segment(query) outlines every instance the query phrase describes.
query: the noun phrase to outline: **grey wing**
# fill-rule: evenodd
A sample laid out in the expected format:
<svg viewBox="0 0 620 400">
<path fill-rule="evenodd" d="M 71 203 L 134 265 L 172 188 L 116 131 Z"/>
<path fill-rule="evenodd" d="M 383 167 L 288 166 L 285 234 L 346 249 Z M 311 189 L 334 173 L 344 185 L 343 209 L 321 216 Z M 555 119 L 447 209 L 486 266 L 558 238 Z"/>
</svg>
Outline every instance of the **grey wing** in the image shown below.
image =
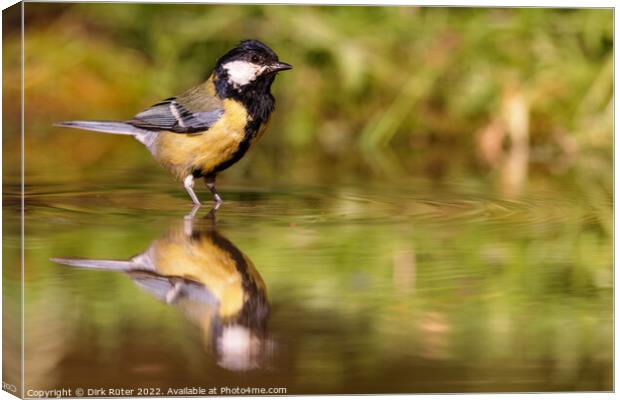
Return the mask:
<svg viewBox="0 0 620 400">
<path fill-rule="evenodd" d="M 203 284 L 178 277 L 168 277 L 145 271 L 130 271 L 129 275 L 137 286 L 162 301 L 175 300 L 182 298 L 186 298 L 191 301 L 212 305 L 218 305 L 218 300 Z M 174 297 L 169 298 L 171 291 L 175 290 L 175 286 L 178 286 L 178 293 L 175 293 Z"/>
<path fill-rule="evenodd" d="M 143 111 L 127 122 L 133 126 L 149 130 L 164 130 L 179 133 L 194 133 L 206 131 L 216 123 L 224 113 L 224 109 L 219 107 L 213 107 L 205 111 L 192 112 L 173 98 L 169 98 Z"/>
</svg>

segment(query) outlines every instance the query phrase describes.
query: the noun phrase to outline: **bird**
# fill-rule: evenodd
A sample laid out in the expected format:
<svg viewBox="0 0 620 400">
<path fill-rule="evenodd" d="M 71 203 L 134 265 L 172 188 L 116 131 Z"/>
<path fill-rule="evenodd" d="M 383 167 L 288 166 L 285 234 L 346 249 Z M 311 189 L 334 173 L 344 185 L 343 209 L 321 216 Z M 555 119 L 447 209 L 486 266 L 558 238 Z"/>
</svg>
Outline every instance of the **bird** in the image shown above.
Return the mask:
<svg viewBox="0 0 620 400">
<path fill-rule="evenodd" d="M 67 266 L 95 270 L 115 271 L 126 274 L 138 287 L 157 299 L 180 310 L 188 320 L 200 329 L 206 348 L 215 350 L 219 365 L 226 369 L 238 371 L 260 368 L 269 357 L 274 346 L 267 334 L 266 324 L 270 309 L 265 283 L 249 257 L 243 253 L 213 225 L 214 213 L 209 213 L 206 217 L 173 222 L 161 236 L 152 241 L 147 249 L 134 257 L 120 260 L 75 258 L 50 258 L 52 262 Z"/>
<path fill-rule="evenodd" d="M 218 59 L 211 73 L 206 81 L 176 96 L 165 99 L 140 112 L 130 119 L 123 121 L 107 121 L 81 120 L 58 122 L 56 126 L 107 133 L 133 136 L 147 148 L 155 160 L 182 182 L 194 205 L 200 206 L 200 202 L 194 190 L 194 180 L 203 178 L 217 206 L 223 201 L 215 186 L 216 175 L 239 161 L 264 135 L 275 107 L 275 99 L 271 92 L 271 87 L 278 72 L 292 69 L 292 65 L 281 61 L 273 50 L 259 40 L 249 39 L 241 42 Z"/>
</svg>

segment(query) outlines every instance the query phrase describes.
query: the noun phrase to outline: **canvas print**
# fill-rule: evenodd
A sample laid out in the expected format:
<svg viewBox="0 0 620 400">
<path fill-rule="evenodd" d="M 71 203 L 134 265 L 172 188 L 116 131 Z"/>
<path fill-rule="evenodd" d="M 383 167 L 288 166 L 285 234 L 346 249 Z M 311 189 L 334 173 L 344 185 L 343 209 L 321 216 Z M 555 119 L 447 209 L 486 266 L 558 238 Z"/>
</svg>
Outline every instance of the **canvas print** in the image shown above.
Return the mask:
<svg viewBox="0 0 620 400">
<path fill-rule="evenodd" d="M 3 390 L 25 398 L 426 393 L 613 392 L 613 8 L 561 8 L 80 3 L 25 2 L 3 10 Z"/>
</svg>

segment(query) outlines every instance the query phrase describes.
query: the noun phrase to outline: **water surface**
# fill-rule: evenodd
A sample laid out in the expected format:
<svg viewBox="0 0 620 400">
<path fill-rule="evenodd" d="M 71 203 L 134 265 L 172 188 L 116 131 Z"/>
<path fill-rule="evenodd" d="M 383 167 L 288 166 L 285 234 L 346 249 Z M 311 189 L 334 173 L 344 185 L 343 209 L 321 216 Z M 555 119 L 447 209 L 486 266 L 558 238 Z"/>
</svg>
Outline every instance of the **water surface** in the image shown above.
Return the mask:
<svg viewBox="0 0 620 400">
<path fill-rule="evenodd" d="M 561 185 L 533 185 L 519 198 L 505 198 L 475 183 L 438 185 L 419 180 L 396 184 L 310 185 L 221 185 L 226 203 L 214 214 L 206 204 L 193 220 L 186 217 L 192 208 L 182 189 L 167 182 L 120 184 L 111 181 L 71 182 L 33 177 L 27 180 L 25 260 L 25 354 L 26 388 L 159 388 L 165 395 L 170 387 L 284 387 L 289 394 L 316 393 L 355 393 L 612 390 L 612 244 L 601 210 Z M 18 220 L 18 187 L 5 194 L 5 216 L 14 225 Z M 6 242 L 19 246 L 19 231 L 5 231 Z M 19 277 L 5 272 L 6 285 L 17 284 Z M 72 261 L 51 258 L 78 258 Z"/>
</svg>

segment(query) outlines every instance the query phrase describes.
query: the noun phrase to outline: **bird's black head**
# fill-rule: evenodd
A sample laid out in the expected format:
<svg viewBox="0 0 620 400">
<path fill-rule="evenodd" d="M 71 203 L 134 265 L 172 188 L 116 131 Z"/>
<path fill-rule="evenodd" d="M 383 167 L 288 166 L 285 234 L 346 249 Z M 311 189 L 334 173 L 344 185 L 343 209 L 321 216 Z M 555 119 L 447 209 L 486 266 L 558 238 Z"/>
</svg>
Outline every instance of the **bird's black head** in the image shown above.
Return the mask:
<svg viewBox="0 0 620 400">
<path fill-rule="evenodd" d="M 277 72 L 290 69 L 292 66 L 279 60 L 275 52 L 264 44 L 256 40 L 245 40 L 222 56 L 217 62 L 215 71 L 218 93 L 223 97 L 231 97 L 235 94 L 241 94 L 247 91 L 268 94 L 272 83 Z"/>
</svg>

